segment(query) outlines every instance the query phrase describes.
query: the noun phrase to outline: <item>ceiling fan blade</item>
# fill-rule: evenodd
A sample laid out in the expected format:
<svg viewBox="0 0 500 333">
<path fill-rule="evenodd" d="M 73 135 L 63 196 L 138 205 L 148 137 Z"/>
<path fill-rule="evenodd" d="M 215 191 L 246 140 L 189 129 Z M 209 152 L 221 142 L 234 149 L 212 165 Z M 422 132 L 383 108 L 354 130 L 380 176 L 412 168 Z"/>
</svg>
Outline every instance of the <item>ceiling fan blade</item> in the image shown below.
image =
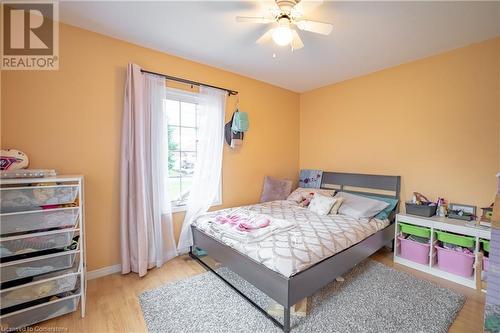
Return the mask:
<svg viewBox="0 0 500 333">
<path fill-rule="evenodd" d="M 291 43 L 292 50 L 296 50 L 300 49 L 304 47 L 304 45 L 299 35 L 296 30 L 292 30 L 292 33 L 293 37 Z"/>
<path fill-rule="evenodd" d="M 325 35 L 329 35 L 333 29 L 333 25 L 329 23 L 322 22 L 309 20 L 297 20 L 295 23 L 300 30 L 307 31 L 315 33 L 317 33 Z"/>
<path fill-rule="evenodd" d="M 272 34 L 274 30 L 275 29 L 270 29 L 261 36 L 256 42 L 258 44 L 266 43 L 272 39 Z"/>
<path fill-rule="evenodd" d="M 274 19 L 266 17 L 258 17 L 240 16 L 236 16 L 236 21 L 238 22 L 253 23 L 266 24 L 274 22 Z"/>
<path fill-rule="evenodd" d="M 293 8 L 293 12 L 298 16 L 301 16 L 312 12 L 322 5 L 324 1 L 322 0 L 302 0 Z"/>
<path fill-rule="evenodd" d="M 280 9 L 275 1 L 268 1 L 258 0 L 260 1 L 256 1 L 257 5 L 258 8 L 256 12 L 261 13 L 261 15 L 265 17 L 270 19 L 274 19 L 276 16 L 280 14 Z"/>
</svg>

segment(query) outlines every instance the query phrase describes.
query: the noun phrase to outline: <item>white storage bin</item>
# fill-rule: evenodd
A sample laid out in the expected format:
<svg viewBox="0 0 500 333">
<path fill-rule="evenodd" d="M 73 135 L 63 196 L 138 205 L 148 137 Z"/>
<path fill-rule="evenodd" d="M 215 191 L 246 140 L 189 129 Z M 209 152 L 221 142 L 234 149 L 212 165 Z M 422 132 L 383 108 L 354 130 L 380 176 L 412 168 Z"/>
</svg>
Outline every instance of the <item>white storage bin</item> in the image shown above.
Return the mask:
<svg viewBox="0 0 500 333">
<path fill-rule="evenodd" d="M 74 290 L 77 285 L 78 280 L 80 284 L 80 274 L 78 271 L 49 278 L 23 285 L 3 290 L 0 293 L 0 303 L 1 309 L 3 309 L 20 304 L 46 297 L 55 295 Z"/>
<path fill-rule="evenodd" d="M 35 276 L 72 267 L 79 250 L 75 250 L 73 251 L 68 251 L 42 256 L 8 262 L 0 264 L 0 282 L 2 283 L 28 277 Z"/>
<path fill-rule="evenodd" d="M 77 234 L 77 229 L 71 229 L 67 230 L 60 230 L 38 233 L 2 238 L 0 238 L 0 258 L 5 258 L 17 255 L 52 249 L 61 248 L 71 245 L 73 238 Z"/>
<path fill-rule="evenodd" d="M 50 205 L 68 204 L 74 202 L 78 193 L 78 185 L 51 185 L 47 186 L 12 187 L 6 187 L 0 188 L 0 213 L 12 212 L 34 209 L 41 206 Z"/>
<path fill-rule="evenodd" d="M 43 321 L 65 314 L 75 311 L 78 306 L 80 296 L 79 294 L 52 301 L 25 309 L 10 313 L 0 317 L 0 331 L 5 332 L 12 331 Z"/>
<path fill-rule="evenodd" d="M 66 228 L 73 227 L 76 225 L 79 212 L 79 207 L 68 207 L 70 208 L 49 209 L 18 213 L 9 213 L 0 215 L 0 234 L 2 235 L 25 232 L 30 232 L 38 230 L 44 230 L 54 228 Z"/>
</svg>

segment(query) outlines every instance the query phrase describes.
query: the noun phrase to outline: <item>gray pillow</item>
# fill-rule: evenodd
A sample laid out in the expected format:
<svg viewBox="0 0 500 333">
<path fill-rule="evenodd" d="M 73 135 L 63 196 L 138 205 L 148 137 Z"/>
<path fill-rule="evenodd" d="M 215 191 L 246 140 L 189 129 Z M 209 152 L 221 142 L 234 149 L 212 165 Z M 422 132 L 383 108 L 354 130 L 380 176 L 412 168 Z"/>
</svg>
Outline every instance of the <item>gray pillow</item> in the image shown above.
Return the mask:
<svg viewBox="0 0 500 333">
<path fill-rule="evenodd" d="M 277 200 L 286 200 L 291 191 L 292 187 L 292 180 L 286 180 L 278 179 L 266 176 L 264 180 L 263 190 L 261 195 L 260 202 L 265 202 Z"/>
<path fill-rule="evenodd" d="M 353 217 L 357 219 L 366 218 L 371 218 L 376 215 L 389 205 L 389 204 L 383 201 L 369 198 L 345 192 L 339 192 L 335 197 L 341 197 L 344 199 L 338 211 L 339 214 L 346 215 Z"/>
</svg>

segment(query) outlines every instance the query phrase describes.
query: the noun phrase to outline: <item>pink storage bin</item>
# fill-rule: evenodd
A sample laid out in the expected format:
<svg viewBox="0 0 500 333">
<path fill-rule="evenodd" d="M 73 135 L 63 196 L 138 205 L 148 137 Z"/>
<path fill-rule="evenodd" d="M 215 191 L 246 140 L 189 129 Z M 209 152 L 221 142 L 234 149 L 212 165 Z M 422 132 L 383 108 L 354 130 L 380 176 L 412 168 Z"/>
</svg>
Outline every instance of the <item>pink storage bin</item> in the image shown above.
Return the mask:
<svg viewBox="0 0 500 333">
<path fill-rule="evenodd" d="M 405 259 L 418 263 L 423 264 L 428 264 L 429 262 L 430 244 L 421 243 L 407 239 L 401 236 L 398 237 L 400 244 L 400 256 Z"/>
<path fill-rule="evenodd" d="M 473 274 L 473 267 L 475 258 L 475 254 L 468 254 L 452 250 L 446 249 L 436 245 L 435 248 L 437 251 L 437 264 L 438 268 L 444 271 L 455 274 L 465 277 L 471 277 Z"/>
<path fill-rule="evenodd" d="M 489 265 L 489 258 L 487 257 L 483 257 L 483 271 L 488 271 Z"/>
</svg>

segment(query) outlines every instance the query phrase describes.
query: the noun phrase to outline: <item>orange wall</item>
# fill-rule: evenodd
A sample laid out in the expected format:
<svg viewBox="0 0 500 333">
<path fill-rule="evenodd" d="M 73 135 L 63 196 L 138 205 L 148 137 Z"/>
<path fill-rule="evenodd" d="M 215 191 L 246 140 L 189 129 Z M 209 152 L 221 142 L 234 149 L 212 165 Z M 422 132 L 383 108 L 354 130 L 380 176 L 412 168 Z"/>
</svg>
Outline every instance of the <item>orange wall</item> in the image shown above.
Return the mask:
<svg viewBox="0 0 500 333">
<path fill-rule="evenodd" d="M 83 174 L 86 178 L 87 248 L 89 270 L 119 263 L 119 166 L 121 119 L 127 62 L 134 62 L 148 69 L 234 89 L 240 91 L 240 108 L 249 113 L 251 130 L 247 133 L 242 150 L 236 153 L 225 148 L 223 162 L 223 207 L 258 202 L 264 175 L 296 179 L 298 174 L 299 97 L 296 93 L 225 71 L 172 56 L 71 26 L 60 25 L 60 71 L 3 71 L 1 79 L 1 148 L 17 148 L 29 154 L 32 168 L 54 168 L 62 174 Z M 230 116 L 236 97 L 230 97 L 225 118 Z M 177 215 L 175 229 L 178 235 L 182 215 Z"/>
<path fill-rule="evenodd" d="M 307 168 L 377 174 L 401 175 L 403 199 L 408 199 L 415 190 L 435 199 L 439 194 L 453 202 L 466 203 L 482 206 L 489 205 L 494 199 L 496 179 L 495 174 L 500 170 L 500 83 L 500 38 L 484 42 L 314 90 L 300 95 L 300 167 Z"/>
<path fill-rule="evenodd" d="M 15 147 L 28 153 L 33 168 L 55 168 L 61 173 L 80 173 L 86 176 L 86 194 L 88 265 L 90 270 L 119 263 L 119 163 L 121 120 L 126 63 L 134 62 L 148 69 L 226 87 L 240 91 L 240 106 L 250 114 L 251 129 L 246 136 L 243 148 L 238 153 L 225 148 L 223 167 L 223 207 L 252 203 L 258 200 L 264 175 L 296 179 L 299 167 L 339 171 L 402 175 L 403 199 L 409 198 L 412 191 L 419 191 L 434 198 L 439 194 L 457 202 L 470 203 L 482 206 L 491 203 L 495 192 L 495 174 L 500 168 L 500 38 L 442 54 L 308 92 L 301 95 L 258 81 L 67 25 L 61 25 L 60 38 L 61 70 L 52 72 L 34 71 L 19 72 L 5 71 L 1 73 L 1 148 Z M 177 236 L 184 214 L 174 214 L 175 232 Z M 230 116 L 236 98 L 230 97 L 225 118 Z"/>
</svg>

